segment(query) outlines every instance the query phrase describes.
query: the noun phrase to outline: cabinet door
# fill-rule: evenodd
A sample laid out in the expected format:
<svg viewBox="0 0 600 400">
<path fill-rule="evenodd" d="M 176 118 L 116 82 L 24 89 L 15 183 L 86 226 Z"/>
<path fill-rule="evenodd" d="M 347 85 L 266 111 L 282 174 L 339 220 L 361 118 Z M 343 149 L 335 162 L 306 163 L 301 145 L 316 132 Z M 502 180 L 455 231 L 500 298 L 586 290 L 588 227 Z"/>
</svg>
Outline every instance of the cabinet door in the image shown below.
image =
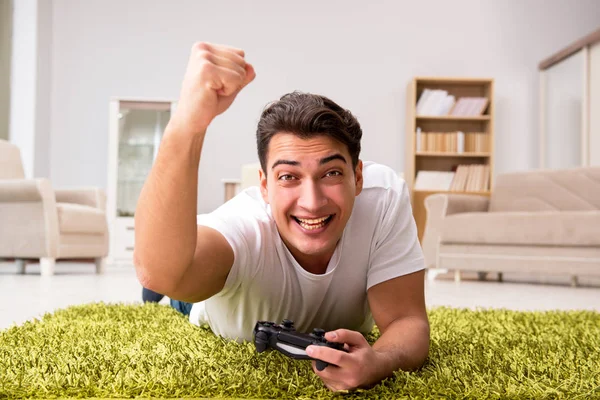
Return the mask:
<svg viewBox="0 0 600 400">
<path fill-rule="evenodd" d="M 589 164 L 593 166 L 600 166 L 600 42 L 590 47 L 589 52 Z"/>
<path fill-rule="evenodd" d="M 569 57 L 552 66 L 543 72 L 542 85 L 542 129 L 541 148 L 542 168 L 561 169 L 581 166 L 585 162 L 582 147 L 582 123 L 584 95 L 584 67 L 585 59 L 582 49 Z"/>
<path fill-rule="evenodd" d="M 119 112 L 119 126 L 118 149 L 116 214 L 120 217 L 133 217 L 135 213 L 135 207 L 143 185 L 156 157 L 162 136 L 171 115 L 171 103 L 165 103 L 121 102 Z"/>
</svg>

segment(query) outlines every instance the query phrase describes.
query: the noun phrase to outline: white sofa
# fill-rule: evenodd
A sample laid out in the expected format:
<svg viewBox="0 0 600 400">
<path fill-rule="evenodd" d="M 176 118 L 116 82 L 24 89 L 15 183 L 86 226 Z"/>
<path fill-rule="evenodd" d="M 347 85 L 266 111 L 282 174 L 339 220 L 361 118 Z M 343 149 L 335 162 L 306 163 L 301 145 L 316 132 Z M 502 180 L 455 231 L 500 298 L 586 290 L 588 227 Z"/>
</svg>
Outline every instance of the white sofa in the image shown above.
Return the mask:
<svg viewBox="0 0 600 400">
<path fill-rule="evenodd" d="M 573 286 L 577 284 L 577 276 L 600 277 L 600 167 L 582 167 L 563 170 L 538 170 L 500 174 L 490 197 L 462 194 L 435 194 L 426 198 L 427 219 L 422 244 L 428 268 L 437 268 L 455 271 L 455 279 L 460 280 L 460 271 L 495 272 L 500 273 L 525 273 L 539 276 L 550 275 L 571 276 Z"/>
<path fill-rule="evenodd" d="M 94 262 L 97 274 L 103 271 L 105 259 L 108 253 L 108 228 L 105 208 L 106 196 L 100 188 L 62 189 L 53 189 L 50 181 L 44 178 L 32 179 L 25 179 L 19 148 L 4 140 L 0 140 L 0 259 L 15 260 L 21 273 L 25 272 L 26 262 L 31 261 L 40 261 L 42 275 L 54 275 L 56 260 L 74 260 Z"/>
</svg>

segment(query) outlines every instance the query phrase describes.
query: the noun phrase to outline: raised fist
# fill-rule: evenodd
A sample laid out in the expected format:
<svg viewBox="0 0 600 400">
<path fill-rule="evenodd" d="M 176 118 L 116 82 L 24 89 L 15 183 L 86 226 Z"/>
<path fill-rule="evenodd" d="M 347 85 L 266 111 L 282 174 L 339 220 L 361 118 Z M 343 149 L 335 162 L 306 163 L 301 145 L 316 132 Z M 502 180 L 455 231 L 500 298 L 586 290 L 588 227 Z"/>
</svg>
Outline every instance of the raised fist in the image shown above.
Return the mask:
<svg viewBox="0 0 600 400">
<path fill-rule="evenodd" d="M 228 109 L 241 89 L 251 82 L 256 76 L 253 66 L 245 61 L 245 54 L 243 50 L 227 46 L 198 42 L 193 45 L 182 85 L 180 96 L 176 110 L 171 120 L 176 125 L 177 129 L 191 135 L 203 134 L 214 118 Z"/>
</svg>

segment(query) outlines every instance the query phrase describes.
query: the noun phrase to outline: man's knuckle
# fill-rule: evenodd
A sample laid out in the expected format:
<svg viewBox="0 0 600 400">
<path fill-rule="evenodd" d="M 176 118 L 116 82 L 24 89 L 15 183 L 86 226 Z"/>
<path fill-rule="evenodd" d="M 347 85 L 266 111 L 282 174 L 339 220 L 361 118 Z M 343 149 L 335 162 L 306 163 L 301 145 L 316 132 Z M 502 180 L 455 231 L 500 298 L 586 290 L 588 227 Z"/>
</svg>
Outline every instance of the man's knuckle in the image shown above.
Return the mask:
<svg viewBox="0 0 600 400">
<path fill-rule="evenodd" d="M 193 48 L 194 51 L 208 51 L 210 47 L 210 45 L 206 42 L 201 41 L 194 43 Z"/>
<path fill-rule="evenodd" d="M 340 352 L 335 352 L 337 353 L 333 354 L 331 358 L 333 363 L 336 365 L 340 365 L 342 361 L 343 355 L 341 354 L 337 354 Z"/>
<path fill-rule="evenodd" d="M 212 53 L 206 50 L 200 50 L 196 53 L 196 57 L 200 60 L 205 60 L 211 62 L 213 62 L 214 58 Z"/>
<path fill-rule="evenodd" d="M 236 47 L 228 47 L 230 48 L 226 48 L 226 51 L 240 55 L 241 57 L 245 57 L 245 53 L 244 50 Z"/>
<path fill-rule="evenodd" d="M 205 62 L 200 65 L 199 72 L 202 75 L 211 74 L 214 72 L 215 68 L 215 67 L 212 63 L 208 62 Z"/>
</svg>

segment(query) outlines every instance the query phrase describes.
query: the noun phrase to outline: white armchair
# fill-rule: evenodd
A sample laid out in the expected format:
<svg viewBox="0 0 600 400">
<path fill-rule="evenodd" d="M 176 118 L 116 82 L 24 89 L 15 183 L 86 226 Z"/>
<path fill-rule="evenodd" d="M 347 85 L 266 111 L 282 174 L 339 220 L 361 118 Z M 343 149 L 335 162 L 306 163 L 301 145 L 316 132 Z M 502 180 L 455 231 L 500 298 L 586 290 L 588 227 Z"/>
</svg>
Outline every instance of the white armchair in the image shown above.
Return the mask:
<svg viewBox="0 0 600 400">
<path fill-rule="evenodd" d="M 89 188 L 54 190 L 49 180 L 44 178 L 25 179 L 19 148 L 5 140 L 0 140 L 0 259 L 15 260 L 21 273 L 25 272 L 26 262 L 39 259 L 42 275 L 54 275 L 56 260 L 83 260 L 95 263 L 97 273 L 102 273 L 108 250 L 108 228 L 105 208 L 106 198 L 104 192 L 99 188 Z"/>
</svg>

